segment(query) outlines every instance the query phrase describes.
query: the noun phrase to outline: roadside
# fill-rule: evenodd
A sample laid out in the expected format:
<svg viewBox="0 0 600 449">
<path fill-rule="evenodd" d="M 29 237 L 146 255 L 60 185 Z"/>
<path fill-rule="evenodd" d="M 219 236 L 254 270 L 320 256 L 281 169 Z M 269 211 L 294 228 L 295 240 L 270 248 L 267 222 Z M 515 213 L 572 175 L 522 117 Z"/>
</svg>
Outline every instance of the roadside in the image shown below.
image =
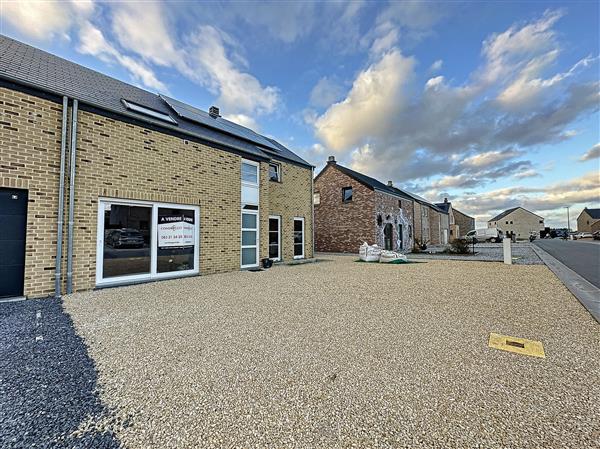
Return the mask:
<svg viewBox="0 0 600 449">
<path fill-rule="evenodd" d="M 588 241 L 580 241 L 582 240 L 571 241 L 559 239 L 543 239 L 535 242 L 535 244 L 592 284 L 600 289 L 600 246 L 592 240 Z"/>
<path fill-rule="evenodd" d="M 83 340 L 76 334 L 70 317 L 64 313 L 60 301 L 53 299 L 43 299 L 0 303 L 0 448 L 45 447 L 86 447 L 116 448 L 120 446 L 114 435 L 107 431 L 103 432 L 94 429 L 94 421 L 108 416 L 107 409 L 98 398 L 97 385 L 97 374 L 93 362 L 89 357 Z"/>
</svg>

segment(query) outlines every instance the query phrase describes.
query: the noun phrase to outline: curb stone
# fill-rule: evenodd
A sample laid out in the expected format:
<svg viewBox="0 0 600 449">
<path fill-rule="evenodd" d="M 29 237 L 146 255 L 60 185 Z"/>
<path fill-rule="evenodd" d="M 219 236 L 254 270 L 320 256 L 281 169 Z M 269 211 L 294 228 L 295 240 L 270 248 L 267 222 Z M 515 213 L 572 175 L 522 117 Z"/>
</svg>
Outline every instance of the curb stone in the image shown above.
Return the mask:
<svg viewBox="0 0 600 449">
<path fill-rule="evenodd" d="M 532 245 L 532 248 L 544 263 L 579 301 L 595 319 L 600 324 L 600 289 L 595 286 L 552 256 L 544 250 L 536 245 Z"/>
</svg>

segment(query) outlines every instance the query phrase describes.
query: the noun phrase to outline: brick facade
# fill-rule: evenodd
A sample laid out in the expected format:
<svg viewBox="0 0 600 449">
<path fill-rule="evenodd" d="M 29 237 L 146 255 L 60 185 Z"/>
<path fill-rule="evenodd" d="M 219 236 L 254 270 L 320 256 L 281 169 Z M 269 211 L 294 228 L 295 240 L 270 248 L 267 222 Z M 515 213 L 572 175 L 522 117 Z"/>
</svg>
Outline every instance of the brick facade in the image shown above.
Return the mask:
<svg viewBox="0 0 600 449">
<path fill-rule="evenodd" d="M 465 236 L 468 232 L 475 229 L 475 219 L 465 214 L 454 208 L 453 209 L 453 214 L 455 223 L 458 227 L 458 233 L 457 237 L 461 236 Z"/>
<path fill-rule="evenodd" d="M 330 163 L 315 180 L 315 192 L 319 194 L 321 204 L 315 205 L 316 250 L 326 252 L 336 252 L 357 253 L 360 245 L 364 242 L 384 246 L 384 228 L 389 223 L 392 227 L 393 250 L 411 251 L 413 244 L 413 201 L 404 199 L 371 189 L 336 168 L 335 164 Z M 342 202 L 342 189 L 346 187 L 352 187 L 352 201 Z M 402 224 L 402 239 L 399 238 L 399 224 Z"/>
<path fill-rule="evenodd" d="M 328 165 L 315 181 L 315 192 L 319 193 L 321 203 L 315 206 L 316 250 L 326 252 L 357 252 L 360 245 L 365 241 L 370 244 L 376 243 L 374 196 L 374 191 L 365 186 L 343 173 Z M 342 203 L 342 191 L 343 187 L 353 187 L 353 198 L 351 202 Z"/>
<path fill-rule="evenodd" d="M 235 270 L 240 268 L 241 220 L 241 200 L 240 173 L 242 156 L 196 142 L 80 109 L 78 120 L 75 190 L 75 218 L 73 254 L 73 290 L 85 290 L 95 287 L 98 198 L 103 197 L 154 201 L 200 206 L 200 273 L 205 274 Z M 26 255 L 25 294 L 32 297 L 52 294 L 54 290 L 54 272 L 56 245 L 58 188 L 62 110 L 62 104 L 6 88 L 0 88 L 0 139 L 2 143 L 0 162 L 0 186 L 29 189 Z M 291 259 L 293 216 L 302 216 L 305 220 L 305 257 L 312 257 L 312 169 L 282 162 L 282 184 L 268 181 L 268 163 L 260 162 L 260 258 L 268 257 L 268 214 L 282 215 L 282 246 L 284 259 Z"/>
</svg>

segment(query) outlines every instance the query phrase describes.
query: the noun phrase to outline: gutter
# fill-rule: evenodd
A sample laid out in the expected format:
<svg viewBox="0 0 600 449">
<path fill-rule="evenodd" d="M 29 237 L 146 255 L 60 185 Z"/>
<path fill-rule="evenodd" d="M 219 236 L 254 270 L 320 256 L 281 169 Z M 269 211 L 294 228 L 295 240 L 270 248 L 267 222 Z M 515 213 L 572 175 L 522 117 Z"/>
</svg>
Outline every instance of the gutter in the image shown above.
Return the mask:
<svg viewBox="0 0 600 449">
<path fill-rule="evenodd" d="M 72 291 L 73 259 L 73 238 L 74 216 L 75 183 L 76 163 L 77 135 L 78 100 L 73 100 L 72 112 L 71 129 L 70 165 L 69 188 L 68 226 L 67 255 L 67 282 L 66 293 L 71 295 Z"/>
<path fill-rule="evenodd" d="M 315 220 L 314 197 L 314 167 L 312 167 L 311 170 L 311 197 L 310 197 L 312 216 L 312 222 L 311 226 L 312 232 L 312 258 L 315 258 L 315 250 L 316 246 L 315 241 Z"/>
<path fill-rule="evenodd" d="M 56 254 L 55 277 L 55 298 L 61 298 L 61 280 L 62 272 L 61 268 L 62 262 L 63 225 L 64 209 L 64 198 L 65 172 L 66 158 L 68 107 L 68 97 L 64 95 L 63 100 L 62 121 L 61 142 L 60 167 L 59 182 L 57 224 L 57 241 Z"/>
</svg>

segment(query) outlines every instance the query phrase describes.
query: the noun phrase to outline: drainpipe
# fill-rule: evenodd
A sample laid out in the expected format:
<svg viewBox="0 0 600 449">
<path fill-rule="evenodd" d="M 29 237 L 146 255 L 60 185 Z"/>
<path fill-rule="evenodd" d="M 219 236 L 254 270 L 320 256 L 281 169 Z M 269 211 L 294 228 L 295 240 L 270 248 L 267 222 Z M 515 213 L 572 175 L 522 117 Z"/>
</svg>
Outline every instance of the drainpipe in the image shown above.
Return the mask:
<svg viewBox="0 0 600 449">
<path fill-rule="evenodd" d="M 67 262 L 67 284 L 66 293 L 68 294 L 72 293 L 73 249 L 74 206 L 75 192 L 76 154 L 77 128 L 78 101 L 74 99 L 72 109 L 71 132 L 71 144 L 70 148 L 71 152 L 70 156 L 69 197 L 68 220 Z"/>
<path fill-rule="evenodd" d="M 315 258 L 315 221 L 314 198 L 314 167 L 312 167 L 311 170 L 311 189 L 312 221 L 312 225 L 311 223 L 312 231 L 312 258 Z"/>
<path fill-rule="evenodd" d="M 61 270 L 62 254 L 63 228 L 64 206 L 64 191 L 65 175 L 67 135 L 68 105 L 68 97 L 63 95 L 62 123 L 61 140 L 60 167 L 59 181 L 58 212 L 57 216 L 58 220 L 56 257 L 55 274 L 55 297 L 57 298 L 61 297 L 61 278 L 62 274 Z"/>
</svg>

